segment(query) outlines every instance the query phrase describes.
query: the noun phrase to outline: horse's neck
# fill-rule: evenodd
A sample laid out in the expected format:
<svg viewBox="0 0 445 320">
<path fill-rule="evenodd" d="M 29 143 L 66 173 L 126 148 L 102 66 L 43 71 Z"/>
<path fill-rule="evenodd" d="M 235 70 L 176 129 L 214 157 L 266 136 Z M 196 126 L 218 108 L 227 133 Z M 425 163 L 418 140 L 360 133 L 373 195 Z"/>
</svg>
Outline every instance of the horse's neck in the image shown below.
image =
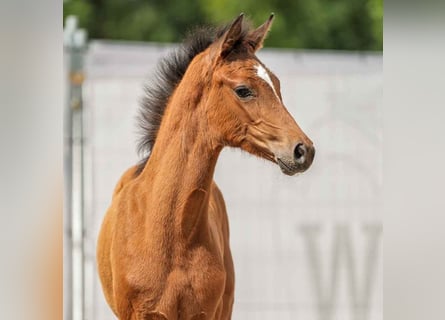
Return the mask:
<svg viewBox="0 0 445 320">
<path fill-rule="evenodd" d="M 143 179 L 150 185 L 149 192 L 150 210 L 155 210 L 153 218 L 168 226 L 166 232 L 173 234 L 176 239 L 192 242 L 206 239 L 208 230 L 207 221 L 207 211 L 214 171 L 221 147 L 214 145 L 207 134 L 205 118 L 199 115 L 197 108 L 189 108 L 191 102 L 179 99 L 174 99 L 167 109 L 150 158 L 141 174 Z M 180 101 L 181 105 L 176 104 L 175 101 Z"/>
</svg>

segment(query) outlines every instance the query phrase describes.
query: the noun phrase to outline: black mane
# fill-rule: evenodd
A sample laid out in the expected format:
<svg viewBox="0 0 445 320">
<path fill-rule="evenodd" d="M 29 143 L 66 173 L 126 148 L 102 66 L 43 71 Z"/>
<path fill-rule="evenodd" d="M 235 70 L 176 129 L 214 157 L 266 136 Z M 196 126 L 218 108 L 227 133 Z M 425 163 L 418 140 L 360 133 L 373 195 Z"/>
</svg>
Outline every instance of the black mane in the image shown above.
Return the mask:
<svg viewBox="0 0 445 320">
<path fill-rule="evenodd" d="M 195 56 L 207 49 L 214 41 L 223 35 L 230 25 L 217 29 L 209 27 L 199 27 L 190 32 L 181 45 L 159 61 L 154 75 L 151 80 L 145 87 L 145 95 L 142 100 L 138 120 L 141 133 L 141 137 L 138 144 L 138 151 L 143 157 L 138 166 L 136 173 L 137 175 L 143 170 L 153 148 L 165 109 L 169 98 L 183 77 L 189 65 Z M 247 33 L 247 28 L 242 28 L 245 29 L 243 34 Z"/>
</svg>

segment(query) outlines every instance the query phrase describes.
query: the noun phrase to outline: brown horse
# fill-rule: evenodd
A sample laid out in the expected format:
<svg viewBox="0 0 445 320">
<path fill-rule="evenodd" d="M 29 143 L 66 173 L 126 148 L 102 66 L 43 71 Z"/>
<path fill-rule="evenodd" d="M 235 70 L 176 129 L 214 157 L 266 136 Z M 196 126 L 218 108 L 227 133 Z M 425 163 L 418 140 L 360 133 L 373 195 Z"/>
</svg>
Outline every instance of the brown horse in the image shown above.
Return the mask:
<svg viewBox="0 0 445 320">
<path fill-rule="evenodd" d="M 234 270 L 229 244 L 229 226 L 223 197 L 212 178 L 219 154 L 224 146 L 237 147 L 277 164 L 285 174 L 292 175 L 306 170 L 314 159 L 314 149 L 311 141 L 302 131 L 284 106 L 281 97 L 279 79 L 254 55 L 261 47 L 273 20 L 273 15 L 258 29 L 249 29 L 241 14 L 232 24 L 218 31 L 201 29 L 192 34 L 177 51 L 161 62 L 156 86 L 147 90 L 148 95 L 142 106 L 142 126 L 145 132 L 140 147 L 149 154 L 140 165 L 130 168 L 121 178 L 116 188 L 99 236 L 97 254 L 99 274 L 107 301 L 119 319 L 132 320 L 163 319 L 230 319 L 234 297 Z"/>
</svg>

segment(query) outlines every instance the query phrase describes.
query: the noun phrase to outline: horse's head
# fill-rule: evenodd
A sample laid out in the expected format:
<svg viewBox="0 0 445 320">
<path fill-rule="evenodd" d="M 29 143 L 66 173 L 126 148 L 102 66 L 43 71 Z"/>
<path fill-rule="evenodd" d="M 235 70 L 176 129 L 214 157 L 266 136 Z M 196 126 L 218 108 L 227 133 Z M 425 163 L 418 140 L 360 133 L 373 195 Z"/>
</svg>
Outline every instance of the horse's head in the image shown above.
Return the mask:
<svg viewBox="0 0 445 320">
<path fill-rule="evenodd" d="M 255 52 L 260 49 L 273 20 L 273 15 L 262 25 L 254 30 L 248 30 L 243 24 L 243 15 L 240 15 L 230 26 L 208 49 L 206 54 L 210 57 L 213 69 L 211 81 L 208 85 L 207 108 L 207 113 L 209 120 L 209 129 L 216 134 L 223 144 L 241 148 L 246 151 L 277 163 L 284 174 L 291 175 L 304 171 L 310 167 L 314 158 L 315 150 L 312 142 L 300 128 L 283 104 L 280 89 L 280 83 L 277 77 L 256 57 Z"/>
</svg>

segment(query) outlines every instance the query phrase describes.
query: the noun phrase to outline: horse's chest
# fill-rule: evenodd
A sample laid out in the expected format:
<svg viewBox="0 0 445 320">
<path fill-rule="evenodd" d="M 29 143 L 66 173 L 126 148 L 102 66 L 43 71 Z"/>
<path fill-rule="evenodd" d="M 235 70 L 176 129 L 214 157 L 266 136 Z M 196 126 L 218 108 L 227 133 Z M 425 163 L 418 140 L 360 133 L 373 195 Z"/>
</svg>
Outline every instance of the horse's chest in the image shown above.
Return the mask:
<svg viewBox="0 0 445 320">
<path fill-rule="evenodd" d="M 163 316 L 167 319 L 189 320 L 192 319 L 213 319 L 216 312 L 221 303 L 225 286 L 226 272 L 218 260 L 206 254 L 201 254 L 197 253 L 188 263 L 186 268 L 175 267 L 167 274 L 159 291 L 157 296 L 154 300 L 152 295 L 138 297 L 140 302 L 136 308 L 138 313 L 145 316 L 152 314 Z M 152 304 L 155 299 L 156 303 Z"/>
</svg>

